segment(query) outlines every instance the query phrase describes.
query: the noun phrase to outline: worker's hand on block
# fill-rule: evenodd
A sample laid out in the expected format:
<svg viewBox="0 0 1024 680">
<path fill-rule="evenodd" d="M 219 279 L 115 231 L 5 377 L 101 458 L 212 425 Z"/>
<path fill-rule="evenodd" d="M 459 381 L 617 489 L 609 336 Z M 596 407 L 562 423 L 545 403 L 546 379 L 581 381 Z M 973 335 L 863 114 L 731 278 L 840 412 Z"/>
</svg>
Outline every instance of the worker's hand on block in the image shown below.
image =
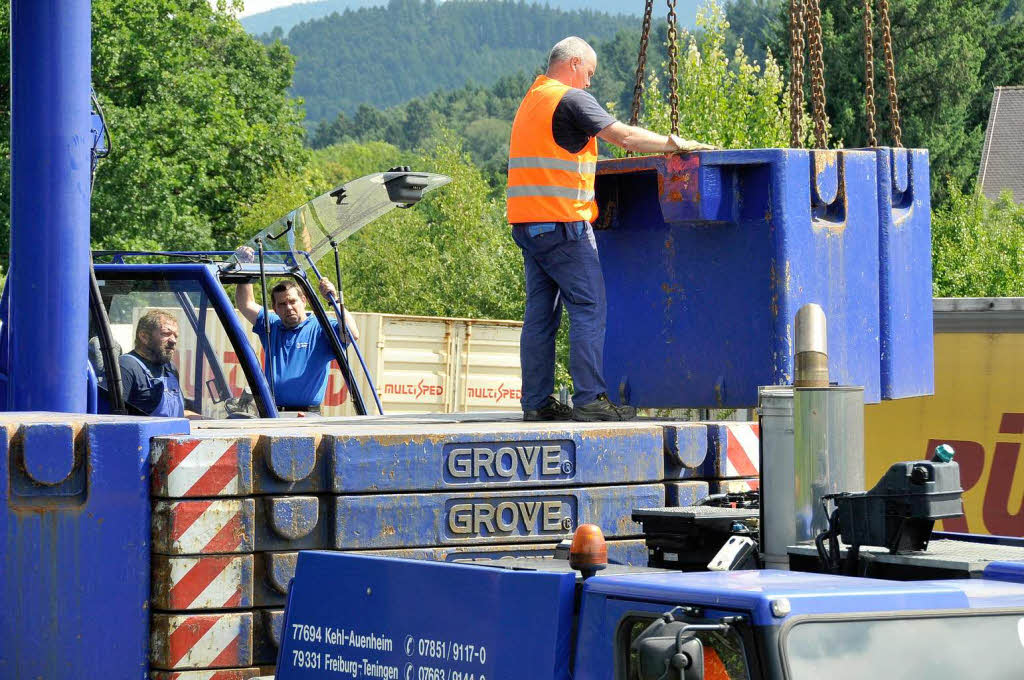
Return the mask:
<svg viewBox="0 0 1024 680">
<path fill-rule="evenodd" d="M 674 146 L 677 152 L 690 152 L 706 150 L 715 150 L 715 146 L 692 140 L 682 138 L 677 135 L 673 134 L 668 137 Z"/>
<path fill-rule="evenodd" d="M 235 251 L 235 256 L 239 263 L 249 263 L 254 262 L 255 258 L 253 249 L 246 245 L 238 247 Z"/>
</svg>

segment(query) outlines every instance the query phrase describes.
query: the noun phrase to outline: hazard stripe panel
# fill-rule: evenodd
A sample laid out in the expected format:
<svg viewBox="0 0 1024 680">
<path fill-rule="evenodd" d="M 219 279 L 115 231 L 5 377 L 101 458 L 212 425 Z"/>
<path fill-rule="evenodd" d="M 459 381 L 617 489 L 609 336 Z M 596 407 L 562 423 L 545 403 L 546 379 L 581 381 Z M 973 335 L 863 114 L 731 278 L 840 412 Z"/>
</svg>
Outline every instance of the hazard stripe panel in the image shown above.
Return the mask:
<svg viewBox="0 0 1024 680">
<path fill-rule="evenodd" d="M 151 487 L 153 496 L 167 498 L 186 498 L 238 496 L 265 494 L 313 493 L 327 490 L 319 447 L 321 437 L 317 434 L 292 433 L 270 435 L 201 433 L 192 435 L 155 437 L 151 457 L 152 470 Z"/>
<path fill-rule="evenodd" d="M 727 435 L 726 461 L 724 477 L 754 477 L 759 475 L 759 425 L 755 423 L 739 423 L 724 425 Z"/>
<path fill-rule="evenodd" d="M 265 667 L 251 667 L 248 668 L 218 669 L 214 670 L 210 669 L 187 671 L 151 671 L 149 680 L 259 680 L 264 677 L 273 680 L 272 670 Z M 263 675 L 270 672 L 270 675 Z"/>
<path fill-rule="evenodd" d="M 341 496 L 337 498 L 333 549 L 371 549 L 554 540 L 569 536 L 580 523 L 594 523 L 601 527 L 606 537 L 622 538 L 641 535 L 641 527 L 630 518 L 633 508 L 663 507 L 665 490 L 663 484 L 650 484 L 519 491 L 493 492 Z"/>
<path fill-rule="evenodd" d="M 189 555 L 254 552 L 255 500 L 251 499 L 211 500 L 158 501 L 153 503 L 152 520 L 152 551 L 158 554 Z"/>
<path fill-rule="evenodd" d="M 153 496 L 176 498 L 229 496 L 252 494 L 251 447 L 248 440 L 236 437 L 206 438 L 184 437 L 159 437 L 154 440 L 151 452 L 151 488 Z"/>
<path fill-rule="evenodd" d="M 253 555 L 214 555 L 194 557 L 171 557 L 154 555 L 152 562 L 152 602 L 154 609 L 167 610 L 179 610 L 235 609 L 253 606 Z"/>
<path fill-rule="evenodd" d="M 152 619 L 150 661 L 153 668 L 164 670 L 232 668 L 250 666 L 253 662 L 253 612 L 238 612 L 218 614 L 168 614 L 154 613 Z"/>
</svg>

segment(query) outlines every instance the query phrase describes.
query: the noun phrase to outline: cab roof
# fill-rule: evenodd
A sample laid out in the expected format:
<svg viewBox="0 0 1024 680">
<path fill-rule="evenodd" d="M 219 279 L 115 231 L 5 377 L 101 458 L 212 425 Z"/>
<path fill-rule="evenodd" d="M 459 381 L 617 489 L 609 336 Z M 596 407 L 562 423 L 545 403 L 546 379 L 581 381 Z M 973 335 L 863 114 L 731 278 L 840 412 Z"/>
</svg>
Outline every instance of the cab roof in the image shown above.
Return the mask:
<svg viewBox="0 0 1024 680">
<path fill-rule="evenodd" d="M 585 597 L 602 596 L 666 602 L 676 605 L 691 605 L 746 612 L 752 617 L 754 625 L 780 625 L 786 618 L 798 615 L 893 611 L 960 610 L 994 608 L 1024 608 L 1024 583 L 989 578 L 922 581 L 898 581 L 779 570 L 757 570 L 752 571 L 704 572 L 686 573 L 682 572 L 597 576 L 588 580 L 584 587 Z M 789 613 L 785 616 L 772 615 L 772 602 L 781 599 L 789 601 Z"/>
</svg>

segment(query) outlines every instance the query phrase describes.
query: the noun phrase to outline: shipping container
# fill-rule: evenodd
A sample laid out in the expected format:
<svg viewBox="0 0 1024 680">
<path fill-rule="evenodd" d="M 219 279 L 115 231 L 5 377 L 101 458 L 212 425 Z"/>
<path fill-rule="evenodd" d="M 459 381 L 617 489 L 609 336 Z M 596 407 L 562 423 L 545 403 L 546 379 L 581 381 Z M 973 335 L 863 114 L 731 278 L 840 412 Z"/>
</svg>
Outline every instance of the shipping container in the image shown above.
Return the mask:
<svg viewBox="0 0 1024 680">
<path fill-rule="evenodd" d="M 470 411 L 519 411 L 521 390 L 519 339 L 522 323 L 518 321 L 485 320 L 442 317 L 428 317 L 354 312 L 360 349 L 385 413 L 448 413 Z M 229 340 L 219 321 L 208 316 L 206 334 L 224 366 L 228 383 L 236 397 L 246 384 Z M 184 393 L 188 396 L 194 393 L 195 376 L 180 367 L 191 365 L 197 340 L 180 309 L 167 307 L 166 311 L 178 318 L 181 332 L 174 362 L 179 368 Z M 323 415 L 356 415 L 338 366 L 332 364 L 323 405 Z M 126 353 L 132 348 L 135 323 L 148 308 L 139 306 L 134 311 L 132 322 L 111 324 L 114 336 Z M 369 413 L 377 413 L 369 386 L 354 349 L 349 347 L 348 355 Z M 248 331 L 249 340 L 262 358 L 259 341 L 244 318 L 241 323 Z M 225 417 L 215 412 L 216 404 L 209 404 L 205 417 Z"/>
<path fill-rule="evenodd" d="M 931 452 L 940 442 L 953 445 L 960 468 L 965 517 L 942 521 L 939 528 L 952 531 L 1024 536 L 1024 465 L 1018 466 L 1024 432 L 1024 298 L 935 298 L 934 307 L 935 395 L 896 400 L 866 406 L 865 420 L 866 480 L 878 479 L 893 462 L 931 456 Z"/>
</svg>

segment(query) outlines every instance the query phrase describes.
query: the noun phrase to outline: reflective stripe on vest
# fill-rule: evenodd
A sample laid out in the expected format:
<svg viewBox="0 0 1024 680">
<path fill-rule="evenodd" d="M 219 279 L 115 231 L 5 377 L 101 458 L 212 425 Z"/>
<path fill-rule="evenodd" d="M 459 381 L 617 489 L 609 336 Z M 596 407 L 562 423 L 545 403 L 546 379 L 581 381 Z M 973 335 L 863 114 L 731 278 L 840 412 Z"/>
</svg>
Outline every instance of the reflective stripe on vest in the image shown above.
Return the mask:
<svg viewBox="0 0 1024 680">
<path fill-rule="evenodd" d="M 554 112 L 569 86 L 541 74 L 535 81 L 521 103 L 513 123 L 508 166 L 507 215 L 509 223 L 557 221 L 593 221 L 597 216 L 597 207 L 594 197 L 594 182 L 597 164 L 597 139 L 593 136 L 581 152 L 572 153 L 555 143 L 552 127 Z"/>
</svg>

